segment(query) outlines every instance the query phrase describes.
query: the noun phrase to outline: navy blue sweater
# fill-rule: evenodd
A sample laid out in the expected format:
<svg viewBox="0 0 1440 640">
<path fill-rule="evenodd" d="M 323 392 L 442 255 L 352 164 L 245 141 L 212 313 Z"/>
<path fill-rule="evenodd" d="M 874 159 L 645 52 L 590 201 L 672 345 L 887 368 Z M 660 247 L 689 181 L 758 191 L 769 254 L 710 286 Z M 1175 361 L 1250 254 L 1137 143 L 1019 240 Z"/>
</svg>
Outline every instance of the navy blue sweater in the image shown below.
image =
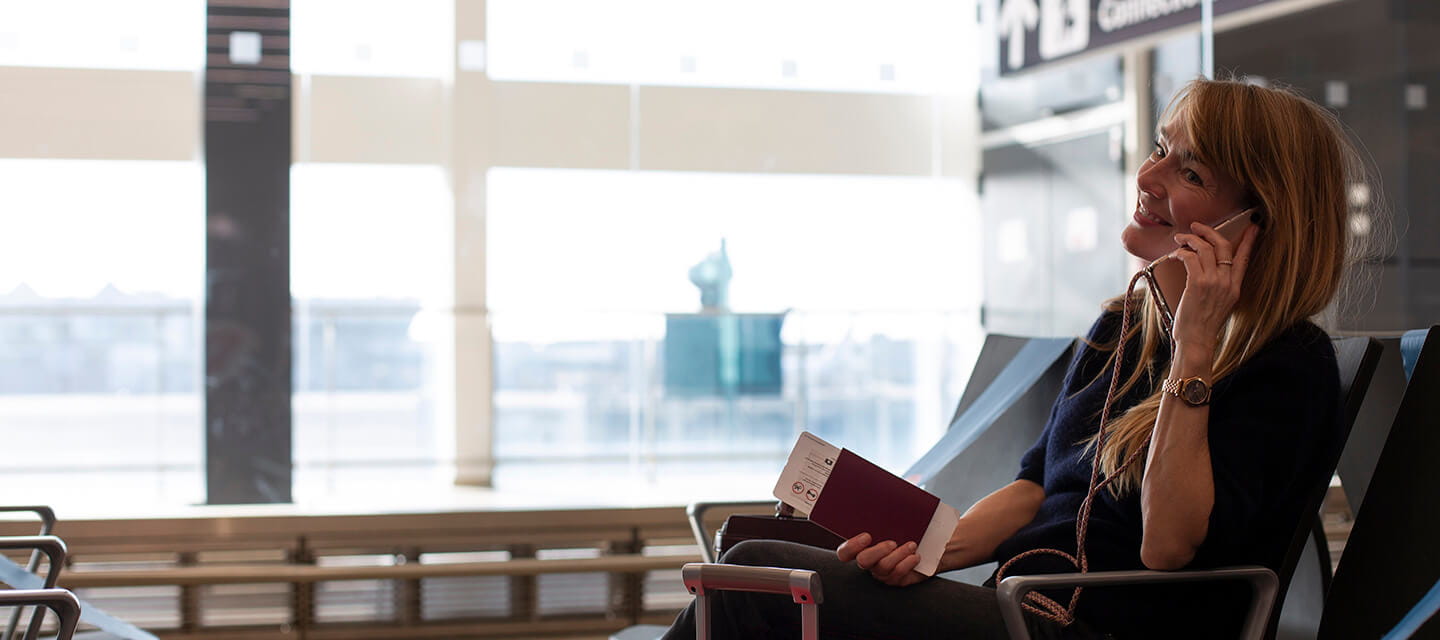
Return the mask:
<svg viewBox="0 0 1440 640">
<path fill-rule="evenodd" d="M 1215 494 L 1207 535 L 1187 570 L 1257 563 L 1278 570 L 1300 517 L 1306 494 L 1328 479 L 1339 437 L 1339 379 L 1333 346 L 1325 332 L 1304 321 L 1276 337 L 1233 374 L 1213 385 L 1208 434 Z M 1046 496 L 1035 518 L 995 550 L 1000 564 L 1025 551 L 1042 547 L 1075 552 L 1076 513 L 1088 490 L 1092 456 L 1081 443 L 1094 434 L 1109 382 L 1108 353 L 1081 344 L 1071 362 L 1061 391 L 1040 439 L 1023 457 L 1018 478 L 1042 484 Z M 1247 607 L 1248 587 L 1213 583 L 1200 587 L 1088 588 L 1081 597 L 1077 616 L 1094 628 L 1122 638 L 1234 638 Z M 1142 517 L 1138 490 L 1118 499 L 1103 489 L 1092 511 L 1086 548 L 1092 571 L 1144 569 L 1140 557 Z M 1009 569 L 1008 575 L 1075 571 L 1064 559 L 1047 554 L 1023 559 Z M 1103 314 L 1086 336 L 1092 343 L 1108 344 L 1119 331 L 1119 312 Z M 1143 381 L 1111 407 L 1116 416 L 1147 395 Z M 1140 348 L 1138 337 L 1130 342 L 1122 382 L 1135 367 Z M 1168 373 L 1168 353 L 1150 370 L 1160 380 Z M 1062 603 L 1068 602 L 1069 590 L 1050 594 Z"/>
</svg>

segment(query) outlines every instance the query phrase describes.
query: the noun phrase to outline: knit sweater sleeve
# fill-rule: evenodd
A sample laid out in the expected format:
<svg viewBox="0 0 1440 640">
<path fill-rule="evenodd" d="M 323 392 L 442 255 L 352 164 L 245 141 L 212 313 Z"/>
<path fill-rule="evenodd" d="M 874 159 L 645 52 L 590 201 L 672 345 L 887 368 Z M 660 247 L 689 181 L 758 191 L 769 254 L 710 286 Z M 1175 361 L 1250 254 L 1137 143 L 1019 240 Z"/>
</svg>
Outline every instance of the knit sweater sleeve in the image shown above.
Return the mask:
<svg viewBox="0 0 1440 640">
<path fill-rule="evenodd" d="M 1202 550 L 1221 557 L 1252 556 L 1255 563 L 1270 564 L 1275 549 L 1256 549 L 1256 530 L 1269 522 L 1283 529 L 1283 520 L 1298 501 L 1303 503 L 1304 488 L 1322 480 L 1327 453 L 1335 445 L 1339 398 L 1339 384 L 1334 352 L 1329 339 L 1311 324 L 1270 345 L 1215 388 L 1208 430 L 1214 489 L 1214 501 Z"/>
</svg>

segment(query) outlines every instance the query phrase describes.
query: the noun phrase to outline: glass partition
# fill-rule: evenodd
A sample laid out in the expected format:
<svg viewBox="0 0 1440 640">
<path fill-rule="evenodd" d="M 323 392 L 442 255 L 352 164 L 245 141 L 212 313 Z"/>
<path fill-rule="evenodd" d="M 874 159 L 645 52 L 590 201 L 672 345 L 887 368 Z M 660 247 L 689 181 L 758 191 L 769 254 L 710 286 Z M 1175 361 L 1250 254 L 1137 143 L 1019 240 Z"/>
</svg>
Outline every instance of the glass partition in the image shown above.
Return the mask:
<svg viewBox="0 0 1440 640">
<path fill-rule="evenodd" d="M 983 160 L 986 168 L 982 205 L 985 215 L 985 325 L 988 331 L 1020 335 L 1079 335 L 1094 321 L 1103 300 L 1123 292 L 1126 262 L 1118 237 L 1125 222 L 1125 172 L 1123 164 L 1121 124 L 1115 124 L 1098 130 L 1073 132 L 1066 136 L 1033 142 L 1018 141 L 985 150 Z"/>
</svg>

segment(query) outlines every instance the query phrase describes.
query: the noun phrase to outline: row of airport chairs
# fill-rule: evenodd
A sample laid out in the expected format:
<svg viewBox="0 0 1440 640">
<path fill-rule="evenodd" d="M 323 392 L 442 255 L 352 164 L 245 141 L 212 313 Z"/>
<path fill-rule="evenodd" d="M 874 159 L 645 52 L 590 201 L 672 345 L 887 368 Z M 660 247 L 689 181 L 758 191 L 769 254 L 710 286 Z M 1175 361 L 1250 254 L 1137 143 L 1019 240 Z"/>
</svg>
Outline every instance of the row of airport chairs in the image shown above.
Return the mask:
<svg viewBox="0 0 1440 640">
<path fill-rule="evenodd" d="M 12 589 L 0 592 L 0 608 L 13 607 L 0 640 L 14 640 L 21 624 L 24 608 L 33 606 L 34 610 L 24 631 L 23 640 L 37 640 L 44 626 L 45 611 L 51 611 L 59 618 L 54 640 L 159 640 L 155 635 L 120 619 L 77 597 L 70 591 L 56 586 L 69 554 L 63 539 L 52 534 L 57 521 L 53 510 L 47 506 L 0 506 L 0 512 L 26 512 L 34 514 L 40 520 L 39 535 L 0 537 L 0 550 L 32 550 L 28 563 L 23 566 L 0 554 L 0 582 Z M 81 621 L 96 628 L 82 632 L 76 631 Z"/>
<path fill-rule="evenodd" d="M 1014 640 L 1028 639 L 1018 603 L 1033 589 L 1068 586 L 1242 580 L 1252 584 L 1254 597 L 1241 638 L 1256 640 L 1440 637 L 1440 623 L 1429 618 L 1440 605 L 1440 554 L 1431 547 L 1440 537 L 1440 514 L 1433 508 L 1440 494 L 1440 352 L 1440 326 L 1382 338 L 1361 336 L 1334 338 L 1344 397 L 1343 427 L 1348 438 L 1331 460 L 1356 516 L 1342 559 L 1332 575 L 1328 550 L 1318 513 L 1329 486 L 1321 484 L 1311 492 L 1306 513 L 1317 513 L 1313 522 L 1299 522 L 1279 573 L 1260 567 L 1170 572 L 1133 571 L 1010 577 L 1000 583 L 997 593 Z M 952 505 L 967 505 L 1013 477 L 1015 462 L 1040 434 L 1051 402 L 1060 389 L 1072 341 L 989 336 L 971 378 L 988 384 L 969 384 L 945 437 L 904 474 Z M 823 597 L 814 572 L 783 570 L 783 574 L 755 570 L 752 589 L 791 594 L 810 615 Z M 745 568 L 695 564 L 683 571 L 686 587 L 696 595 L 716 590 L 716 580 L 731 589 L 747 586 Z M 703 523 L 706 510 L 764 503 L 695 503 L 689 509 L 691 525 L 707 562 L 714 562 Z M 662 627 L 633 627 L 613 637 L 626 640 L 656 637 Z M 991 574 L 988 566 L 945 576 L 975 583 Z M 802 585 L 809 599 L 803 602 L 794 585 Z M 706 571 L 715 577 L 707 587 Z"/>
<path fill-rule="evenodd" d="M 35 536 L 0 537 L 0 550 L 31 550 L 28 565 L 23 567 L 0 555 L 0 578 L 13 589 L 0 592 L 0 607 L 13 608 L 3 638 L 14 638 L 20 624 L 22 610 L 27 607 L 34 607 L 34 611 L 26 628 L 24 640 L 35 640 L 39 636 L 47 610 L 53 612 L 59 619 L 57 640 L 71 640 L 76 632 L 81 611 L 81 603 L 71 591 L 56 586 L 60 572 L 66 561 L 67 549 L 64 542 L 51 534 L 55 521 L 53 511 L 47 507 L 0 507 L 0 512 L 28 511 L 37 514 L 41 519 L 40 534 Z M 46 563 L 44 575 L 37 575 L 43 558 Z"/>
<path fill-rule="evenodd" d="M 1152 572 L 1102 572 L 1006 578 L 997 590 L 1008 619 L 1020 620 L 1019 602 L 1029 590 L 1058 586 L 1234 579 L 1251 581 L 1257 593 L 1243 638 L 1379 638 L 1403 618 L 1415 628 L 1414 637 L 1440 636 L 1440 623 L 1426 622 L 1440 599 L 1440 592 L 1428 595 L 1440 574 L 1440 555 L 1431 547 L 1440 537 L 1440 514 L 1432 508 L 1440 500 L 1440 330 L 1438 326 L 1396 338 L 1346 337 L 1335 339 L 1345 398 L 1345 425 L 1350 437 L 1335 464 L 1356 517 L 1343 556 L 1332 577 L 1319 519 L 1299 525 L 1280 573 L 1257 567 L 1210 571 Z M 989 337 L 971 379 L 990 384 L 969 384 L 945 437 L 905 473 L 951 505 L 968 505 L 1013 476 L 1014 462 L 1035 441 L 1062 382 L 1070 340 Z M 154 635 L 114 619 L 56 586 L 67 555 L 64 542 L 51 534 L 56 520 L 48 507 L 0 507 L 1 512 L 33 511 L 41 520 L 40 535 L 0 539 L 0 549 L 33 551 L 27 567 L 0 556 L 0 579 L 13 589 L 0 592 L 0 606 L 37 607 L 23 637 L 37 639 L 46 609 L 59 617 L 58 639 L 71 640 L 81 618 L 102 629 L 80 636 L 154 640 Z M 709 547 L 701 522 L 708 505 L 691 506 L 691 522 L 703 550 Z M 705 592 L 703 567 L 684 572 L 688 587 Z M 949 578 L 976 581 L 990 573 L 983 567 Z M 13 638 L 21 619 L 18 608 L 10 617 L 4 638 Z M 1327 487 L 1318 486 L 1307 511 L 1317 513 Z M 1302 628 L 1288 629 L 1281 611 L 1292 612 Z M 1024 625 L 1011 625 L 1013 638 L 1025 639 Z M 720 573 L 727 584 L 738 584 L 728 568 Z M 776 588 L 774 576 L 763 576 L 759 584 Z M 820 589 L 817 583 L 810 605 L 818 604 Z M 641 637 L 634 628 L 625 637 Z M 1420 609 L 1406 617 L 1417 601 Z"/>
</svg>

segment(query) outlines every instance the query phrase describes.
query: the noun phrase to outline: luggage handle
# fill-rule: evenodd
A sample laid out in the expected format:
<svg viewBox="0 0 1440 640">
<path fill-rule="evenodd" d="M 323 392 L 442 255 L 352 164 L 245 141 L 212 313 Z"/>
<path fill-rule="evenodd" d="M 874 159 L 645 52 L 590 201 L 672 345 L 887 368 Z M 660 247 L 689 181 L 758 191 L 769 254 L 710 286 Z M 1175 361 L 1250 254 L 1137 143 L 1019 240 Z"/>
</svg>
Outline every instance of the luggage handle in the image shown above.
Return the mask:
<svg viewBox="0 0 1440 640">
<path fill-rule="evenodd" d="M 818 605 L 824 600 L 818 573 L 809 570 L 699 563 L 688 563 L 682 567 L 682 578 L 687 590 L 696 596 L 696 640 L 710 640 L 710 591 L 741 591 L 789 595 L 801 608 L 803 640 L 819 640 Z"/>
</svg>

